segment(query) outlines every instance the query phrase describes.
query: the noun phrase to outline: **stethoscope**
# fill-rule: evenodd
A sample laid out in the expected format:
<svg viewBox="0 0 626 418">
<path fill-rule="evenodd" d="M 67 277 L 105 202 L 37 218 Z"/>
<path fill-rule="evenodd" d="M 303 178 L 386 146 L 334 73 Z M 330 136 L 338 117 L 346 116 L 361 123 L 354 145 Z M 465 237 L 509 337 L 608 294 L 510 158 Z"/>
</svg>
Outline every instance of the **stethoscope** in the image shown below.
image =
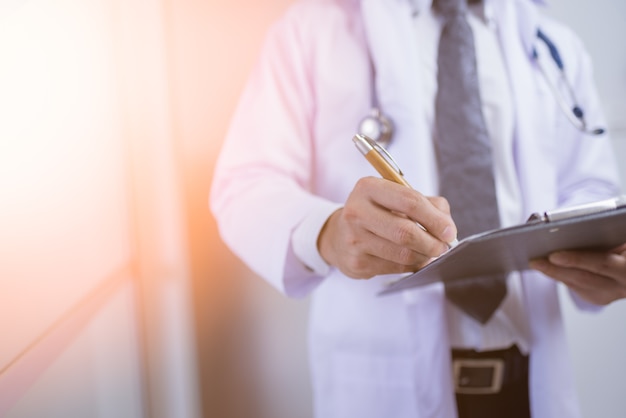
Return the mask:
<svg viewBox="0 0 626 418">
<path fill-rule="evenodd" d="M 539 28 L 536 35 L 547 47 L 553 61 L 558 69 L 560 82 L 565 85 L 565 95 L 550 78 L 535 47 L 532 51 L 532 58 L 549 87 L 560 108 L 569 121 L 580 131 L 589 135 L 602 135 L 606 130 L 600 127 L 589 129 L 585 117 L 583 109 L 579 105 L 572 86 L 567 79 L 563 62 L 557 47 Z M 382 147 L 386 147 L 391 142 L 394 132 L 394 128 L 392 120 L 382 112 L 378 99 L 375 85 L 372 86 L 373 96 L 372 111 L 359 122 L 358 132 L 363 135 L 372 139 Z M 375 73 L 372 63 L 373 75 Z"/>
</svg>

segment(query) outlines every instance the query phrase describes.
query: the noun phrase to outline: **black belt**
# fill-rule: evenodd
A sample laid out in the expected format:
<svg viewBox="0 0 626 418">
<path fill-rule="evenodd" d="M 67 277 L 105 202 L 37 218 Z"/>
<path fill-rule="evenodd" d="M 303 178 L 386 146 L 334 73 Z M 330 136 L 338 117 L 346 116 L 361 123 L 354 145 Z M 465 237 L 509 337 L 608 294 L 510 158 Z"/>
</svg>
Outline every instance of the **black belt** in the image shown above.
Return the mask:
<svg viewBox="0 0 626 418">
<path fill-rule="evenodd" d="M 472 350 L 452 350 L 452 356 L 456 399 L 460 418 L 479 417 L 483 418 L 496 417 L 530 417 L 528 390 L 528 356 L 522 354 L 515 345 L 507 349 L 479 352 Z"/>
</svg>

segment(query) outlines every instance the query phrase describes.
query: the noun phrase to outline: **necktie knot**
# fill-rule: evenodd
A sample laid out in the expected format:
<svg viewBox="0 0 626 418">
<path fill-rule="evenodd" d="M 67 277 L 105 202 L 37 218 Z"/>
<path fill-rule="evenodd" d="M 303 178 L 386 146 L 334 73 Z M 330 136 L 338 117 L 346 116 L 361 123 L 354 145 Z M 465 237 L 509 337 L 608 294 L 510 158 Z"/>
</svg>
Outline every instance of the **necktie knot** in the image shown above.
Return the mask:
<svg viewBox="0 0 626 418">
<path fill-rule="evenodd" d="M 443 16 L 447 18 L 457 15 L 461 14 L 463 15 L 467 13 L 468 1 L 466 0 L 434 0 L 433 6 L 435 10 Z"/>
</svg>

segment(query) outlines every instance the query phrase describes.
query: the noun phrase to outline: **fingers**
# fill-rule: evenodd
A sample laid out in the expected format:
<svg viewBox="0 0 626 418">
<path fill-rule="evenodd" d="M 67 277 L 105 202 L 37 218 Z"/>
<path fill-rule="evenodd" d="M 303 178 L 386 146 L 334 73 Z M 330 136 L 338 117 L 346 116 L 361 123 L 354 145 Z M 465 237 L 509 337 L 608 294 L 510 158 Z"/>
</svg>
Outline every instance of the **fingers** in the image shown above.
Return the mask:
<svg viewBox="0 0 626 418">
<path fill-rule="evenodd" d="M 452 243 L 456 238 L 457 232 L 456 227 L 450 215 L 449 205 L 446 200 L 440 197 L 433 197 L 429 198 L 414 190 L 382 179 L 374 178 L 363 178 L 355 185 L 355 190 L 371 197 L 373 203 L 388 210 L 403 214 L 424 227 L 433 237 L 445 243 Z"/>
<path fill-rule="evenodd" d="M 396 217 L 398 225 L 397 228 L 389 228 L 392 232 L 384 234 L 389 231 L 384 231 L 380 235 L 372 234 L 363 244 L 362 251 L 369 254 L 375 255 L 396 264 L 404 266 L 410 271 L 415 271 L 423 266 L 434 258 L 439 256 L 447 250 L 447 246 L 442 242 L 437 240 L 421 229 L 416 227 L 414 223 L 405 218 Z M 387 239 L 384 235 L 389 235 L 393 239 Z"/>
<path fill-rule="evenodd" d="M 351 205 L 347 205 L 332 217 L 330 224 L 336 224 L 340 233 L 336 244 L 332 249 L 332 255 L 337 261 L 337 265 L 345 275 L 355 278 L 368 278 L 378 274 L 400 273 L 418 270 L 434 257 L 438 256 L 446 250 L 447 246 L 424 231 L 408 218 L 374 207 L 367 211 L 363 211 Z"/>
<path fill-rule="evenodd" d="M 322 257 L 330 264 L 338 268 L 349 277 L 358 278 L 368 278 L 375 275 L 416 271 L 449 248 L 447 244 L 456 238 L 456 228 L 450 216 L 447 202 L 441 198 L 428 198 L 409 188 L 385 180 L 371 177 L 362 179 L 358 182 L 342 208 L 331 215 L 318 236 L 318 248 Z"/>
<path fill-rule="evenodd" d="M 611 250 L 612 253 L 619 254 L 623 256 L 626 256 L 626 243 L 623 244 Z"/>
<path fill-rule="evenodd" d="M 626 257 L 619 253 L 595 251 L 562 251 L 551 254 L 548 258 L 551 264 L 567 268 L 574 268 L 587 271 L 601 276 L 605 276 L 626 283 Z"/>
<path fill-rule="evenodd" d="M 441 196 L 428 196 L 427 198 L 430 202 L 432 204 L 441 211 L 449 215 L 450 215 L 450 207 L 449 203 L 447 199 Z"/>
<path fill-rule="evenodd" d="M 563 283 L 573 290 L 583 299 L 598 305 L 605 305 L 622 298 L 626 297 L 626 270 L 623 270 L 624 257 L 615 253 L 592 252 L 579 252 L 560 252 L 552 254 L 546 259 L 532 260 L 529 267 L 539 271 L 554 279 Z"/>
<path fill-rule="evenodd" d="M 424 261 L 415 265 L 407 265 L 405 258 L 410 258 L 414 255 L 407 254 L 398 256 L 399 251 L 389 256 L 386 250 L 380 251 L 381 257 L 362 251 L 353 251 L 344 254 L 341 267 L 342 272 L 347 276 L 356 279 L 368 279 L 376 275 L 383 274 L 406 273 L 415 271 L 425 264 L 429 261 L 420 256 L 416 256 Z M 372 253 L 378 253 L 375 249 Z"/>
<path fill-rule="evenodd" d="M 368 213 L 359 213 L 358 209 L 346 206 L 343 215 L 347 218 L 346 222 L 360 226 L 371 234 L 366 241 L 362 243 L 368 253 L 375 254 L 384 258 L 400 262 L 406 265 L 413 265 L 423 262 L 423 258 L 430 258 L 439 256 L 448 249 L 448 245 L 427 232 L 414 221 L 400 214 L 390 212 L 380 207 L 373 207 Z"/>
</svg>

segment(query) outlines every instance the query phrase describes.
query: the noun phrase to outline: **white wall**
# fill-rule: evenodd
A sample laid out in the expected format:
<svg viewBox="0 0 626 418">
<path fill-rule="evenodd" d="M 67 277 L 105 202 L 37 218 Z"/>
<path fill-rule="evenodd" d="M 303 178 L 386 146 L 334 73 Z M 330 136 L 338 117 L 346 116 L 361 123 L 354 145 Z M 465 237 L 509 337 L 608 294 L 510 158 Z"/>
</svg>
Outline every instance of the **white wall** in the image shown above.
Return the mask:
<svg viewBox="0 0 626 418">
<path fill-rule="evenodd" d="M 141 362 L 137 316 L 131 278 L 126 271 L 124 285 L 109 292 L 100 292 L 100 287 L 118 281 L 117 272 L 126 270 L 133 258 L 130 195 L 122 117 L 117 107 L 119 100 L 112 36 L 114 23 L 113 10 L 107 0 L 13 1 L 0 10 L 0 152 L 0 317 L 0 414 L 14 418 L 78 416 L 141 416 L 143 409 Z M 103 297 L 90 298 L 94 291 Z"/>
<path fill-rule="evenodd" d="M 174 110 L 173 127 L 184 176 L 185 199 L 194 286 L 203 409 L 205 417 L 238 418 L 311 417 L 311 390 L 308 377 L 306 340 L 308 306 L 306 301 L 296 301 L 285 298 L 242 265 L 220 240 L 208 207 L 208 194 L 213 166 L 243 85 L 259 53 L 259 49 L 268 27 L 292 0 L 251 1 L 247 0 L 166 0 L 171 86 L 171 104 Z"/>
<path fill-rule="evenodd" d="M 169 105 L 163 1 L 157 0 L 13 0 L 0 2 L 0 416 L 15 418 L 58 417 L 199 417 L 194 339 L 192 334 L 188 263 Z"/>
<path fill-rule="evenodd" d="M 73 417 L 112 418 L 116 417 L 139 418 L 144 416 L 141 369 L 139 365 L 139 330 L 132 319 L 136 317 L 135 305 L 136 295 L 129 281 L 108 301 L 102 307 L 86 326 L 59 354 L 26 392 L 12 407 L 4 418 L 60 418 Z"/>
</svg>

